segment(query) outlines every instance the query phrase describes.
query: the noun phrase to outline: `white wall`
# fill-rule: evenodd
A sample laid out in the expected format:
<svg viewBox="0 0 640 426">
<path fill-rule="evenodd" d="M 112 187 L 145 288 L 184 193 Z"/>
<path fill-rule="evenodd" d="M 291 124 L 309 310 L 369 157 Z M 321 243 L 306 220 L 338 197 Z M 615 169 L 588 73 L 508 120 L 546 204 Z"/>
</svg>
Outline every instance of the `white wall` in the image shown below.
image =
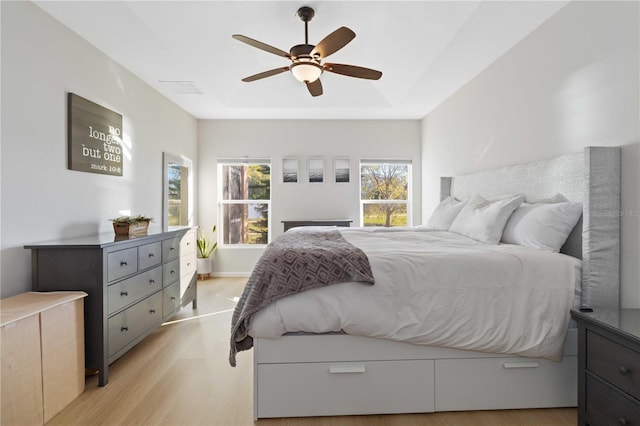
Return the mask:
<svg viewBox="0 0 640 426">
<path fill-rule="evenodd" d="M 621 307 L 640 307 L 640 227 L 639 223 L 640 177 L 639 50 L 639 2 L 571 2 L 564 8 L 425 118 L 422 123 L 423 190 L 423 216 L 428 217 L 439 200 L 439 176 L 448 176 L 511 164 L 547 159 L 567 153 L 580 151 L 585 145 L 622 146 L 622 276 Z"/>
<path fill-rule="evenodd" d="M 1 117 L 2 121 L 1 196 L 2 211 L 1 224 L 1 297 L 31 290 L 30 253 L 22 248 L 25 244 L 112 231 L 112 226 L 108 219 L 117 216 L 121 210 L 130 210 L 132 214 L 143 213 L 155 218 L 154 226 L 160 227 L 162 222 L 162 152 L 167 151 L 195 159 L 197 152 L 197 123 L 195 119 L 30 2 L 1 2 L 1 43 L 2 53 L 1 76 Z M 72 92 L 122 114 L 125 144 L 131 144 L 124 162 L 124 175 L 120 177 L 79 172 L 67 170 L 67 145 L 66 120 L 67 92 Z"/>
<path fill-rule="evenodd" d="M 359 226 L 359 159 L 364 158 L 410 158 L 413 164 L 413 224 L 421 223 L 420 120 L 369 121 L 333 120 L 200 120 L 199 125 L 199 157 L 198 161 L 199 177 L 199 218 L 204 229 L 209 229 L 217 221 L 218 213 L 216 162 L 219 157 L 253 157 L 270 158 L 272 162 L 271 218 L 272 239 L 283 232 L 282 220 L 322 219 L 353 219 L 353 226 Z M 262 250 L 253 248 L 227 248 L 216 251 L 213 274 L 224 275 L 240 275 L 249 273 Z M 301 159 L 300 183 L 282 183 L 282 157 L 297 157 Z M 307 159 L 312 156 L 325 158 L 325 182 L 321 184 L 309 184 L 307 180 Z M 333 161 L 335 157 L 350 157 L 351 172 L 350 183 L 333 183 Z"/>
</svg>

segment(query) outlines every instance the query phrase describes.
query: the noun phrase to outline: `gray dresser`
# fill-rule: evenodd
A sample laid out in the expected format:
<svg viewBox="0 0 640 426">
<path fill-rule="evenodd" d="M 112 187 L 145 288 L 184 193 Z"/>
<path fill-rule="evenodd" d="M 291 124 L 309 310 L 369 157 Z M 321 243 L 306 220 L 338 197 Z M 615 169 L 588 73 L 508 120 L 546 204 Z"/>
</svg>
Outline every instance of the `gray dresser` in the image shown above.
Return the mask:
<svg viewBox="0 0 640 426">
<path fill-rule="evenodd" d="M 188 303 L 197 308 L 195 229 L 184 228 L 166 232 L 149 233 L 145 236 L 123 237 L 106 234 L 24 246 L 32 251 L 32 290 L 38 291 L 81 290 L 89 294 L 85 300 L 85 368 L 99 370 L 99 386 L 108 384 L 108 366 L 120 357 Z"/>
</svg>

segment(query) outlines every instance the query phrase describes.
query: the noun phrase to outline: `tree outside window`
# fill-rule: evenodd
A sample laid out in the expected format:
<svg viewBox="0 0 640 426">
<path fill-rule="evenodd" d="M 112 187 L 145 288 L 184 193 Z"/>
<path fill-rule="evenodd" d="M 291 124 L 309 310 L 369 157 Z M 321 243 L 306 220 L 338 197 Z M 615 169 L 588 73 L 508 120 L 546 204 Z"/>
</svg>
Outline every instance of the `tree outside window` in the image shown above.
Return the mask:
<svg viewBox="0 0 640 426">
<path fill-rule="evenodd" d="M 382 226 L 386 227 L 397 226 L 410 226 L 410 166 L 410 162 L 388 161 L 381 160 L 379 161 L 361 161 L 360 175 L 361 179 L 361 222 L 363 226 Z"/>
<path fill-rule="evenodd" d="M 269 231 L 270 185 L 271 177 L 269 163 L 245 161 L 241 163 L 235 162 L 219 163 L 221 190 L 222 195 L 221 203 L 222 207 L 220 227 L 223 245 L 258 245 L 269 244 Z"/>
</svg>

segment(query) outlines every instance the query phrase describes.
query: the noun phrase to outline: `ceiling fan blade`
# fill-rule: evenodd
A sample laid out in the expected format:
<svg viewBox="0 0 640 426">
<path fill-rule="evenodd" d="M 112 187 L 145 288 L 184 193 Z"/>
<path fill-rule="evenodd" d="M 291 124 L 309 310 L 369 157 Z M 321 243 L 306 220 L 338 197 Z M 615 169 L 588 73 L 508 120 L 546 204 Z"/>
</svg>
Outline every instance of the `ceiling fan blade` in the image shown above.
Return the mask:
<svg viewBox="0 0 640 426">
<path fill-rule="evenodd" d="M 356 35 L 352 30 L 346 27 L 340 27 L 320 41 L 311 52 L 312 56 L 317 53 L 321 58 L 325 58 L 339 50 L 349 43 Z"/>
<path fill-rule="evenodd" d="M 249 45 L 265 51 L 273 54 L 287 58 L 290 58 L 290 54 L 282 50 L 264 43 L 248 37 L 237 34 L 233 34 L 232 38 L 245 43 Z"/>
<path fill-rule="evenodd" d="M 310 83 L 309 82 L 305 82 L 308 89 L 310 93 L 313 97 L 319 96 L 323 94 L 323 90 L 322 85 L 320 79 L 316 79 L 316 80 Z"/>
<path fill-rule="evenodd" d="M 340 64 L 330 63 L 325 63 L 323 66 L 323 70 L 347 76 L 358 78 L 376 80 L 380 79 L 382 75 L 382 72 L 375 70 L 367 68 L 351 65 Z"/>
<path fill-rule="evenodd" d="M 289 71 L 290 67 L 286 66 L 288 67 L 283 67 L 270 70 L 250 76 L 242 79 L 243 82 L 251 82 L 257 80 L 275 75 L 286 71 Z"/>
</svg>

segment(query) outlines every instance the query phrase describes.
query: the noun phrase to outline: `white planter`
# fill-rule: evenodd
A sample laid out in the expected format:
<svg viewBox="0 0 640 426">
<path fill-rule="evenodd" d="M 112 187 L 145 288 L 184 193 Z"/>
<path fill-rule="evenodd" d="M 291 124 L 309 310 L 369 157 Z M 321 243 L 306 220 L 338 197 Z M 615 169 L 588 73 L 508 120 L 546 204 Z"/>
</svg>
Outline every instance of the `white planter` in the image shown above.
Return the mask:
<svg viewBox="0 0 640 426">
<path fill-rule="evenodd" d="M 200 275 L 209 275 L 212 271 L 212 258 L 197 258 L 197 274 Z"/>
</svg>

